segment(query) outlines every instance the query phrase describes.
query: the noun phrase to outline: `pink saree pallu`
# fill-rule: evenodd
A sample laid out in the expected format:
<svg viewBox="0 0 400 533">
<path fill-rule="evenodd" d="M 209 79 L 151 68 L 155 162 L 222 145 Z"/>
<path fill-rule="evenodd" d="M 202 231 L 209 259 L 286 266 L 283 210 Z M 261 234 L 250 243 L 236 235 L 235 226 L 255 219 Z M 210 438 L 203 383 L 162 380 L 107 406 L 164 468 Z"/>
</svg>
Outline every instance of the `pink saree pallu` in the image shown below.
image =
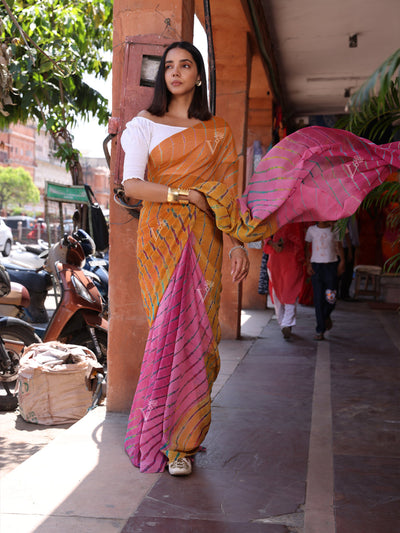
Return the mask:
<svg viewBox="0 0 400 533">
<path fill-rule="evenodd" d="M 142 472 L 159 472 L 164 470 L 167 459 L 172 461 L 180 455 L 191 455 L 197 451 L 208 430 L 211 419 L 211 403 L 207 370 L 207 358 L 215 349 L 213 336 L 204 302 L 204 277 L 198 265 L 189 239 L 159 307 L 156 317 L 150 329 L 141 370 L 141 374 L 133 402 L 125 448 L 134 465 L 140 467 Z M 217 374 L 218 368 L 212 368 L 210 373 Z"/>
<path fill-rule="evenodd" d="M 378 145 L 343 130 L 315 126 L 305 128 L 286 137 L 271 149 L 260 162 L 246 189 L 235 205 L 231 198 L 224 196 L 221 184 L 208 182 L 200 188 L 208 197 L 209 202 L 217 216 L 216 221 L 220 229 L 235 235 L 244 242 L 265 238 L 287 223 L 329 220 L 335 221 L 353 214 L 368 193 L 387 179 L 395 170 L 400 168 L 400 142 Z"/>
<path fill-rule="evenodd" d="M 285 138 L 268 153 L 259 164 L 240 203 L 242 209 L 250 209 L 254 217 L 265 219 L 272 213 L 280 227 L 288 222 L 331 220 L 338 220 L 354 213 L 366 195 L 385 180 L 396 168 L 400 168 L 400 141 L 379 146 L 346 131 L 314 126 L 302 129 Z"/>
</svg>

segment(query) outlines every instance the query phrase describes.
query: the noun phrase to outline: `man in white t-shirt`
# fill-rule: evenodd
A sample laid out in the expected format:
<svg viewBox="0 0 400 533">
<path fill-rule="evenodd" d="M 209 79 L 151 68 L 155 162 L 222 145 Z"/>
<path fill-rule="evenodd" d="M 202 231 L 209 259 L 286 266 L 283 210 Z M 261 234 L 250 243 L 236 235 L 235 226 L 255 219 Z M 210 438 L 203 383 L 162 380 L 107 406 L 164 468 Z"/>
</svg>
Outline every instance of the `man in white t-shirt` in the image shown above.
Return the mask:
<svg viewBox="0 0 400 533">
<path fill-rule="evenodd" d="M 339 237 L 339 232 L 333 228 L 333 223 L 329 221 L 323 221 L 309 227 L 306 233 L 305 240 L 307 244 L 306 253 L 307 270 L 309 275 L 311 275 L 314 295 L 314 303 L 317 322 L 315 340 L 323 340 L 325 331 L 331 329 L 332 325 L 331 314 L 335 306 L 338 280 L 338 276 L 344 271 L 344 256 L 343 249 Z M 338 260 L 338 255 L 340 258 L 340 263 Z"/>
</svg>

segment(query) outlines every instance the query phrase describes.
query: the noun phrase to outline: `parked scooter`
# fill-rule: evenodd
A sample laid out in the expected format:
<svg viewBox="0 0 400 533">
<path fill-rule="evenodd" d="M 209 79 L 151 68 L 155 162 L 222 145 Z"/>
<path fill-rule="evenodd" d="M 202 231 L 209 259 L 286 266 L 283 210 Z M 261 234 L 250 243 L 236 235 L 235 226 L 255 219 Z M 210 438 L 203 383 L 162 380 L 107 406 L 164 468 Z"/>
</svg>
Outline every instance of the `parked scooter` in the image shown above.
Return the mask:
<svg viewBox="0 0 400 533">
<path fill-rule="evenodd" d="M 40 338 L 36 335 L 32 326 L 16 317 L 0 317 L 0 382 L 6 394 L 0 394 L 0 410 L 5 411 L 13 410 L 17 407 L 18 401 L 14 392 L 14 388 L 17 378 L 20 358 L 25 347 L 37 342 L 40 342 Z M 10 283 L 7 273 L 0 268 L 0 283 L 1 287 L 0 306 L 8 299 L 8 306 L 11 297 L 16 307 L 20 307 L 29 304 L 29 292 L 24 288 L 20 292 L 14 284 Z"/>
<path fill-rule="evenodd" d="M 108 324 L 103 315 L 103 308 L 101 296 L 93 281 L 88 277 L 82 269 L 85 259 L 85 253 L 83 247 L 89 244 L 77 239 L 78 235 L 66 235 L 57 243 L 50 248 L 45 263 L 44 268 L 53 275 L 53 279 L 56 285 L 57 305 L 53 315 L 45 329 L 39 328 L 34 328 L 44 342 L 56 340 L 65 343 L 83 345 L 93 351 L 101 364 L 106 366 Z M 91 239 L 84 231 L 85 239 Z"/>
<path fill-rule="evenodd" d="M 48 292 L 52 286 L 51 277 L 47 272 L 43 271 L 43 267 L 45 259 L 42 254 L 49 248 L 47 243 L 40 239 L 37 244 L 23 245 L 19 243 L 8 258 L 3 263 L 9 274 L 11 281 L 23 285 L 28 290 L 30 298 L 30 305 L 18 316 L 27 322 L 38 323 L 44 323 L 48 322 L 49 318 L 45 305 Z M 12 312 L 7 312 L 7 306 L 2 313 L 11 317 Z"/>
<path fill-rule="evenodd" d="M 44 262 L 44 258 L 41 254 L 49 249 L 49 246 L 47 242 L 40 239 L 36 243 L 28 244 L 23 244 L 16 242 L 13 247 L 11 254 L 7 257 L 7 263 L 14 265 L 17 267 L 21 267 L 35 270 L 43 267 Z"/>
<path fill-rule="evenodd" d="M 22 285 L 18 283 L 14 282 L 10 282 L 10 289 L 9 293 L 1 297 L 0 298 L 0 316 L 5 316 L 18 318 L 23 319 L 26 309 L 30 304 L 30 298 L 28 290 Z"/>
<path fill-rule="evenodd" d="M 30 298 L 29 306 L 26 307 L 21 318 L 30 323 L 48 323 L 49 317 L 45 304 L 49 290 L 53 287 L 51 276 L 42 267 L 38 270 L 20 267 L 5 262 L 3 263 L 9 274 L 11 281 L 23 285 L 28 290 Z"/>
<path fill-rule="evenodd" d="M 49 248 L 45 241 L 40 241 L 35 245 L 20 245 L 20 249 L 12 258 L 12 262 L 8 261 L 4 263 L 12 281 L 22 284 L 28 289 L 30 297 L 30 305 L 20 317 L 28 322 L 44 324 L 49 321 L 48 313 L 45 305 L 48 294 L 53 285 L 50 275 L 43 268 Z M 82 244 L 86 259 L 83 268 L 86 274 L 93 282 L 101 294 L 103 307 L 103 317 L 108 318 L 108 260 L 94 255 L 95 250 L 93 241 L 85 231 L 80 229 L 72 235 Z M 11 315 L 11 313 L 4 312 L 4 314 Z"/>
</svg>

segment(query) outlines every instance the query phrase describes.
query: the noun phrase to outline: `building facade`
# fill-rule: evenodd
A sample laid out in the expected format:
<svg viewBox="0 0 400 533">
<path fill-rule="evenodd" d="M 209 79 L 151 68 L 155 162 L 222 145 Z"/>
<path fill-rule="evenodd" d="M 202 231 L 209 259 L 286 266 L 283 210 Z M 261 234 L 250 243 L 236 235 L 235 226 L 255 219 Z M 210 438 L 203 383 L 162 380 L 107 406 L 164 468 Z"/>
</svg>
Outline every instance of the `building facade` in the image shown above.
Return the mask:
<svg viewBox="0 0 400 533">
<path fill-rule="evenodd" d="M 39 206 L 28 206 L 39 212 L 43 211 L 44 203 L 45 185 L 47 181 L 59 183 L 65 185 L 72 185 L 72 176 L 66 169 L 64 164 L 54 156 L 54 143 L 51 137 L 42 130 L 37 132 L 36 124 L 31 124 L 14 124 L 0 131 L 0 166 L 22 167 L 30 174 L 34 183 L 39 189 L 41 198 Z M 109 208 L 109 172 L 105 158 L 82 158 L 81 162 L 83 171 L 84 182 L 91 186 L 98 202 L 103 208 Z"/>
<path fill-rule="evenodd" d="M 0 131 L 0 162 L 1 166 L 21 167 L 31 174 L 33 180 L 35 174 L 36 128 L 34 125 L 14 124 Z"/>
</svg>

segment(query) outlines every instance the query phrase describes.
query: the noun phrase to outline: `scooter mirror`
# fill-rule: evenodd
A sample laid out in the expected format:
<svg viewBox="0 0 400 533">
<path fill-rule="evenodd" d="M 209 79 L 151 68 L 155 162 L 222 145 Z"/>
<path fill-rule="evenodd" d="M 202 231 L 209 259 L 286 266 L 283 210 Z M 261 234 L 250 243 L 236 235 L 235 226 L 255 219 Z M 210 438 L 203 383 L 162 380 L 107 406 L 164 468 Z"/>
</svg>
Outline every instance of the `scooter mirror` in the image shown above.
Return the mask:
<svg viewBox="0 0 400 533">
<path fill-rule="evenodd" d="M 85 261 L 85 254 L 83 249 L 80 243 L 76 239 L 71 236 L 68 236 L 68 243 L 67 245 L 68 249 L 66 257 L 66 263 L 77 266 L 82 267 Z"/>
<path fill-rule="evenodd" d="M 82 247 L 85 255 L 85 257 L 87 257 L 94 254 L 96 250 L 96 247 L 94 241 L 89 234 L 85 231 L 81 229 L 78 229 L 77 231 L 72 234 L 72 237 L 78 241 Z"/>
</svg>

